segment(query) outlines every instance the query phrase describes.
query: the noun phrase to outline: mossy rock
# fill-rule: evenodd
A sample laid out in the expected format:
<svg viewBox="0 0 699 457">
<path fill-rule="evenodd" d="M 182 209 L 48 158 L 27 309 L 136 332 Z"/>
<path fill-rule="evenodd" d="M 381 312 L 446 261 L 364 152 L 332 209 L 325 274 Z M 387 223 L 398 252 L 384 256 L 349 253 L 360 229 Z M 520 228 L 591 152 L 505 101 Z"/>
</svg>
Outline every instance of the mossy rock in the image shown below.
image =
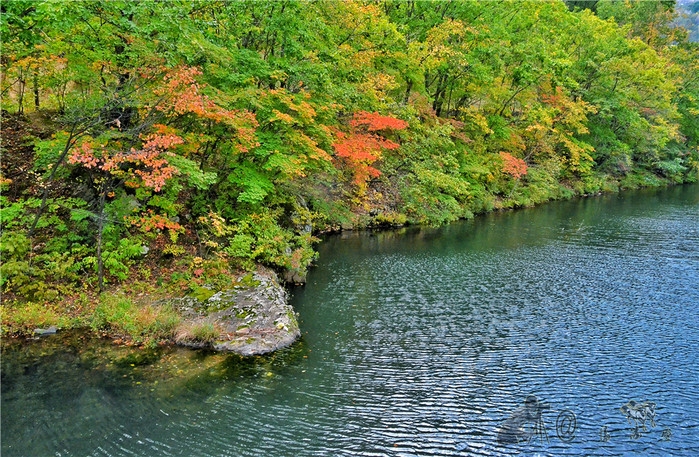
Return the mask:
<svg viewBox="0 0 699 457">
<path fill-rule="evenodd" d="M 208 344 L 218 351 L 235 352 L 242 355 L 256 355 L 268 353 L 290 345 L 301 335 L 295 313 L 289 304 L 286 290 L 281 286 L 275 273 L 270 270 L 261 269 L 254 273 L 248 273 L 232 281 L 232 287 L 226 290 L 212 291 L 204 287 L 196 288 L 188 300 L 197 302 L 192 306 L 182 302 L 178 308 L 187 314 L 184 325 L 200 322 L 210 323 L 219 333 L 217 337 L 208 334 Z M 177 343 L 187 346 L 196 343 L 188 336 Z M 205 298 L 201 302 L 196 298 Z"/>
<path fill-rule="evenodd" d="M 241 277 L 240 277 L 234 287 L 245 288 L 255 288 L 261 285 L 261 281 L 256 279 L 254 273 L 249 273 Z"/>
<path fill-rule="evenodd" d="M 189 295 L 189 296 L 201 302 L 205 302 L 206 301 L 215 294 L 215 291 L 203 286 L 197 286 Z"/>
</svg>

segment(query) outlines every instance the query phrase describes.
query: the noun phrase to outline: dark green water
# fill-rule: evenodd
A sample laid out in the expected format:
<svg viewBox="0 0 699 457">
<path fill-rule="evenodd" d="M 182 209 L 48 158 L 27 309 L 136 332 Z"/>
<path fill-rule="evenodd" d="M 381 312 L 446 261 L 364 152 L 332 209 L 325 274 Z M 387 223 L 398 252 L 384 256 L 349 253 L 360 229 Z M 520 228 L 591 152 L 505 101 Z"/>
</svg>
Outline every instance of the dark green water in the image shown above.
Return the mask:
<svg viewBox="0 0 699 457">
<path fill-rule="evenodd" d="M 2 356 L 2 456 L 238 456 L 627 455 L 652 456 L 699 455 L 699 185 L 548 204 L 534 209 L 491 215 L 437 229 L 420 229 L 331 237 L 320 246 L 321 258 L 306 287 L 294 290 L 293 304 L 301 316 L 303 339 L 292 348 L 269 357 L 248 359 L 180 350 L 139 351 L 118 349 L 78 335 L 58 336 L 28 344 L 4 346 Z M 524 400 L 530 394 L 540 399 L 540 417 L 521 416 Z M 524 417 L 518 443 L 502 443 L 508 424 Z M 620 408 L 635 400 L 629 408 L 639 419 L 628 419 Z"/>
</svg>

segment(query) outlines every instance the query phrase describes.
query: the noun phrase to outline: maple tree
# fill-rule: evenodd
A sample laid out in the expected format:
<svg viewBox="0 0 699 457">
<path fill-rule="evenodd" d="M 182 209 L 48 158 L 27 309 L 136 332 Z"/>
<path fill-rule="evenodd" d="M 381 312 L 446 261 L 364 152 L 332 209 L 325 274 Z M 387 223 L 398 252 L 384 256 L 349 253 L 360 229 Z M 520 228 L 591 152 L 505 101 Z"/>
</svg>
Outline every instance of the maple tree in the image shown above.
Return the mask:
<svg viewBox="0 0 699 457">
<path fill-rule="evenodd" d="M 162 192 L 172 178 L 184 172 L 190 180 L 204 186 L 212 182 L 212 176 L 202 172 L 193 161 L 185 157 L 188 151 L 200 146 L 200 138 L 180 134 L 176 128 L 151 122 L 160 113 L 172 122 L 185 115 L 227 126 L 233 130 L 232 139 L 238 152 L 244 152 L 256 145 L 255 136 L 256 121 L 253 114 L 243 110 L 227 110 L 201 92 L 204 87 L 195 79 L 203 73 L 195 67 L 180 66 L 167 71 L 161 79 L 163 83 L 144 93 L 144 105 L 146 114 L 142 123 L 125 128 L 118 118 L 97 137 L 85 136 L 80 142 L 74 141 L 66 147 L 68 164 L 78 167 L 86 173 L 99 197 L 95 210 L 97 225 L 97 253 L 98 287 L 103 288 L 104 264 L 102 253 L 102 238 L 105 227 L 110 222 L 104 213 L 108 202 L 128 195 L 119 189 L 133 189 L 145 202 L 144 210 L 140 216 L 123 215 L 124 222 L 138 227 L 145 233 L 166 230 L 170 233 L 170 240 L 174 242 L 182 229 L 179 224 L 171 221 L 167 215 L 159 214 L 151 207 L 156 200 L 154 195 Z M 124 144 L 139 144 L 126 149 Z M 185 138 L 192 140 L 189 145 Z"/>
<path fill-rule="evenodd" d="M 255 130 L 258 125 L 255 115 L 249 111 L 236 109 L 227 109 L 218 104 L 210 97 L 201 91 L 206 88 L 196 79 L 204 73 L 197 67 L 180 66 L 167 72 L 162 79 L 163 84 L 156 86 L 152 93 L 158 97 L 155 106 L 156 110 L 164 113 L 170 118 L 191 114 L 197 118 L 225 125 L 234 129 L 235 148 L 239 152 L 245 152 L 258 144 L 255 137 Z"/>
<path fill-rule="evenodd" d="M 503 162 L 502 171 L 507 174 L 511 176 L 515 179 L 519 179 L 527 173 L 527 166 L 525 161 L 519 158 L 518 158 L 507 152 L 501 151 L 499 154 Z"/>
<path fill-rule="evenodd" d="M 100 144 L 95 139 L 89 138 L 73 148 L 68 157 L 68 163 L 83 168 L 90 177 L 99 194 L 95 215 L 97 226 L 96 260 L 98 277 L 98 288 L 102 290 L 104 282 L 103 234 L 108 221 L 105 215 L 105 208 L 107 201 L 113 199 L 118 188 L 123 185 L 134 189 L 145 188 L 157 192 L 161 191 L 171 177 L 179 171 L 168 163 L 167 156 L 172 154 L 171 149 L 183 143 L 183 139 L 176 135 L 167 133 L 154 133 L 149 135 L 141 135 L 142 145 L 139 149 L 132 148 L 128 151 L 112 150 L 108 144 Z M 137 225 L 148 227 L 168 228 L 172 233 L 180 229 L 179 224 L 161 224 L 163 216 L 155 215 L 150 211 L 150 223 L 142 219 Z"/>
<path fill-rule="evenodd" d="M 349 123 L 351 130 L 348 134 L 340 131 L 336 133 L 337 140 L 333 145 L 336 155 L 344 160 L 353 175 L 353 181 L 361 193 L 366 189 L 368 179 L 380 176 L 380 171 L 371 165 L 381 158 L 382 150 L 394 150 L 399 148 L 399 144 L 377 133 L 402 130 L 408 127 L 407 122 L 388 116 L 383 116 L 379 114 L 361 111 L 354 114 Z"/>
<path fill-rule="evenodd" d="M 142 137 L 143 143 L 140 149 L 131 148 L 129 152 L 117 151 L 112 154 L 106 146 L 95 146 L 94 140 L 86 139 L 70 153 L 68 160 L 69 164 L 79 165 L 89 170 L 95 169 L 117 178 L 121 178 L 128 187 L 137 188 L 142 186 L 158 192 L 164 187 L 168 179 L 177 173 L 177 169 L 168 163 L 167 156 L 172 154 L 171 149 L 183 143 L 182 137 L 172 134 L 155 133 Z M 161 125 L 156 127 L 165 127 Z"/>
</svg>

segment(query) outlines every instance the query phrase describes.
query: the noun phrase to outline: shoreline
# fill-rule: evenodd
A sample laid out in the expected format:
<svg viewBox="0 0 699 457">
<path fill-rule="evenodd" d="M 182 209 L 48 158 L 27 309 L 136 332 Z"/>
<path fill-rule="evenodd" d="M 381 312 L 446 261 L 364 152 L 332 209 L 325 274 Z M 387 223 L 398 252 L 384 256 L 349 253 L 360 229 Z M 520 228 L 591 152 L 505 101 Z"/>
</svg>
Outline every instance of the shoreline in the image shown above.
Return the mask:
<svg viewBox="0 0 699 457">
<path fill-rule="evenodd" d="M 262 267 L 251 273 L 245 273 L 232 278 L 230 287 L 217 291 L 211 290 L 208 297 L 178 297 L 158 298 L 149 303 L 134 303 L 121 296 L 114 301 L 100 299 L 100 305 L 107 304 L 94 310 L 92 322 L 79 321 L 72 325 L 62 325 L 60 321 L 47 326 L 46 321 L 24 322 L 25 329 L 9 334 L 7 329 L 3 327 L 2 345 L 8 340 L 17 341 L 29 339 L 36 340 L 67 331 L 87 331 L 97 336 L 110 339 L 117 345 L 148 347 L 169 345 L 250 356 L 267 354 L 289 346 L 300 337 L 300 333 L 297 316 L 288 301 L 288 293 L 273 271 Z M 129 311 L 136 312 L 146 310 L 140 320 L 151 320 L 150 326 L 141 327 L 135 322 L 127 323 Z M 7 311 L 3 305 L 3 315 Z"/>
<path fill-rule="evenodd" d="M 267 354 L 292 345 L 301 336 L 296 314 L 288 300 L 289 288 L 303 284 L 288 282 L 281 284 L 277 273 L 259 264 L 255 272 L 243 272 L 230 276 L 230 287 L 223 287 L 216 290 L 206 286 L 198 288 L 197 293 L 181 296 L 169 295 L 157 289 L 151 297 L 141 294 L 123 294 L 123 287 L 107 290 L 102 296 L 88 297 L 99 302 L 93 310 L 75 319 L 59 313 L 49 315 L 36 313 L 37 303 L 27 315 L 15 320 L 15 327 L 11 323 L 13 309 L 2 303 L 2 336 L 0 344 L 4 345 L 4 340 L 41 339 L 63 331 L 90 331 L 99 336 L 112 339 L 115 343 L 142 347 L 167 345 L 235 353 L 246 356 Z M 664 183 L 664 186 L 648 186 L 637 188 L 575 195 L 564 199 L 550 199 L 536 205 L 524 207 L 505 207 L 477 213 L 473 217 L 540 206 L 555 201 L 592 198 L 631 191 L 652 190 L 688 185 L 693 183 Z M 349 232 L 397 230 L 409 226 L 413 227 L 428 226 L 423 224 L 355 226 L 350 229 L 327 230 L 318 234 L 323 238 Z M 114 316 L 120 312 L 145 315 L 139 318 L 150 322 L 141 326 L 136 322 L 121 322 Z"/>
</svg>

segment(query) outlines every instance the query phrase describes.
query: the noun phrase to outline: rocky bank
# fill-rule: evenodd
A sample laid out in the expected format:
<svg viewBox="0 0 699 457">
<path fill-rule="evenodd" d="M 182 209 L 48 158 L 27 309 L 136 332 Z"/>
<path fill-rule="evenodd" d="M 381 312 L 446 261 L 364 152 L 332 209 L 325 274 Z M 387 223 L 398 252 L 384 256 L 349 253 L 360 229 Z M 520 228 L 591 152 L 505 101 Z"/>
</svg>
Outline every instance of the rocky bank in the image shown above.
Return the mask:
<svg viewBox="0 0 699 457">
<path fill-rule="evenodd" d="M 265 354 L 291 345 L 301 335 L 296 315 L 288 301 L 288 293 L 279 282 L 275 273 L 270 270 L 260 268 L 255 272 L 239 276 L 231 289 L 220 291 L 211 291 L 209 296 L 204 299 L 191 297 L 171 299 L 171 303 L 177 308 L 191 328 L 207 326 L 216 330 L 218 335 L 214 340 L 200 341 L 188 334 L 176 339 L 178 344 L 190 347 L 211 347 L 215 350 L 234 352 L 245 356 Z"/>
</svg>

